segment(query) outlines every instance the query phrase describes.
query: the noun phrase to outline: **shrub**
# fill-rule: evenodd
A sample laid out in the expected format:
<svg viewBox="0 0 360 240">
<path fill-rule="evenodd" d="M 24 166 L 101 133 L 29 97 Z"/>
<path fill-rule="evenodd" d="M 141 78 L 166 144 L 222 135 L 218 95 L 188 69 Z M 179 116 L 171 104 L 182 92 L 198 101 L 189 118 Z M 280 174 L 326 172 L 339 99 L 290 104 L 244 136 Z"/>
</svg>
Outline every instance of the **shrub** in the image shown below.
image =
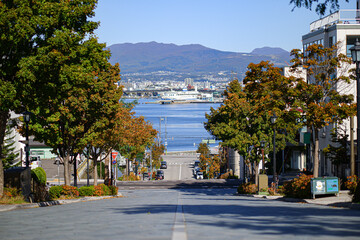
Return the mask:
<svg viewBox="0 0 360 240">
<path fill-rule="evenodd" d="M 5 187 L 3 191 L 3 196 L 9 197 L 10 198 L 14 197 L 21 196 L 21 191 L 19 189 L 15 188 L 7 188 Z"/>
<path fill-rule="evenodd" d="M 275 195 L 279 194 L 281 191 L 281 187 L 279 186 L 277 190 L 276 185 L 274 182 L 272 182 L 270 188 L 268 188 L 268 192 L 269 194 L 274 196 Z"/>
<path fill-rule="evenodd" d="M 358 180 L 356 175 L 352 176 L 348 176 L 347 178 L 347 181 L 344 183 L 346 188 L 350 190 L 350 194 L 354 194 L 358 184 Z"/>
<path fill-rule="evenodd" d="M 94 186 L 83 186 L 79 188 L 79 196 L 93 196 L 95 191 Z"/>
<path fill-rule="evenodd" d="M 132 171 L 129 175 L 125 175 L 119 178 L 120 181 L 136 181 L 140 180 L 140 177 L 135 175 Z M 154 175 L 153 173 L 153 177 L 155 177 Z"/>
<path fill-rule="evenodd" d="M 94 186 L 94 191 L 95 189 L 94 193 L 94 196 L 103 196 L 104 194 L 104 192 L 102 186 L 98 185 L 99 186 Z"/>
<path fill-rule="evenodd" d="M 99 186 L 101 186 L 103 193 L 103 195 L 110 195 L 110 190 L 108 186 L 104 184 L 100 184 Z"/>
<path fill-rule="evenodd" d="M 49 196 L 51 200 L 52 198 L 52 200 L 60 198 L 62 190 L 62 186 L 60 185 L 58 186 L 52 186 L 49 190 Z"/>
<path fill-rule="evenodd" d="M 257 191 L 257 185 L 250 183 L 243 183 L 245 184 L 240 184 L 238 188 L 238 193 L 241 194 L 255 194 Z"/>
<path fill-rule="evenodd" d="M 118 187 L 110 185 L 111 186 L 108 186 L 110 193 L 110 195 L 117 195 L 118 193 Z"/>
<path fill-rule="evenodd" d="M 79 192 L 77 187 L 71 186 L 61 185 L 59 186 L 54 186 L 50 188 L 49 192 L 49 196 L 52 200 L 60 198 L 62 196 L 66 198 L 72 198 L 77 197 L 79 196 Z"/>
<path fill-rule="evenodd" d="M 5 186 L 3 194 L 0 198 L 0 204 L 22 204 L 27 202 L 24 199 L 20 190 L 16 188 L 6 188 Z"/>
<path fill-rule="evenodd" d="M 354 194 L 352 200 L 354 203 L 360 203 L 360 185 L 358 184 L 354 192 Z"/>
<path fill-rule="evenodd" d="M 283 192 L 287 197 L 302 198 L 311 198 L 311 181 L 312 175 L 308 175 L 302 174 L 299 177 L 289 181 L 286 181 L 283 186 Z"/>
<path fill-rule="evenodd" d="M 62 195 L 67 198 L 69 197 L 73 198 L 71 197 L 77 197 L 79 196 L 79 192 L 77 187 L 72 186 L 62 185 L 62 189 L 61 194 Z"/>
<path fill-rule="evenodd" d="M 234 175 L 230 172 L 226 172 L 228 173 L 225 173 L 219 176 L 221 177 L 218 178 L 223 179 L 238 179 L 238 176 Z"/>
<path fill-rule="evenodd" d="M 47 180 L 46 174 L 45 170 L 41 167 L 37 167 L 37 168 L 31 170 L 31 175 L 33 179 L 37 182 L 45 185 Z"/>
</svg>

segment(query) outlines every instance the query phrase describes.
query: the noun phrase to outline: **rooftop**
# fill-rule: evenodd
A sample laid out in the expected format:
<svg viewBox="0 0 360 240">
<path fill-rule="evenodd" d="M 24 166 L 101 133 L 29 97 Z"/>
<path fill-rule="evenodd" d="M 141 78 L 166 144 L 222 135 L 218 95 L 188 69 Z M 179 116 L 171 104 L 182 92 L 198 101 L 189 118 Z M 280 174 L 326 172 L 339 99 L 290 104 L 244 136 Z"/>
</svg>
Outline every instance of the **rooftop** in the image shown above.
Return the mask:
<svg viewBox="0 0 360 240">
<path fill-rule="evenodd" d="M 318 20 L 311 23 L 310 26 L 310 32 L 311 32 L 337 24 L 360 24 L 360 10 L 340 10 L 338 11 L 333 13 Z"/>
</svg>

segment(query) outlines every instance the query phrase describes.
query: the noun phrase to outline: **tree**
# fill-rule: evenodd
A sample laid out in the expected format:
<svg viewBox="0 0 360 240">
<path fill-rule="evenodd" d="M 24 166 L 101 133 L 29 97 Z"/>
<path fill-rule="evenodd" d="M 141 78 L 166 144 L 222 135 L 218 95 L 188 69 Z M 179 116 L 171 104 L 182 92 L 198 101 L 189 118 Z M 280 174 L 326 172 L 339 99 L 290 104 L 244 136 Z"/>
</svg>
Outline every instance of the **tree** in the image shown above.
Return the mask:
<svg viewBox="0 0 360 240">
<path fill-rule="evenodd" d="M 11 111 L 18 113 L 35 108 L 40 101 L 45 99 L 45 104 L 57 104 L 64 101 L 60 93 L 59 97 L 53 98 L 58 95 L 58 86 L 67 85 L 66 89 L 60 89 L 65 92 L 72 89 L 70 78 L 66 78 L 58 72 L 65 71 L 79 73 L 79 70 L 75 66 L 72 70 L 69 64 L 64 64 L 76 60 L 84 63 L 88 58 L 79 58 L 85 56 L 85 52 L 76 52 L 70 42 L 79 46 L 78 51 L 85 50 L 79 47 L 85 43 L 85 39 L 91 39 L 93 32 L 97 27 L 98 23 L 89 21 L 88 18 L 94 16 L 95 0 L 54 1 L 42 0 L 27 1 L 23 0 L 16 0 L 10 1 L 0 0 L 0 28 L 2 32 L 0 42 L 0 149 L 3 144 L 6 126 Z M 2 194 L 3 186 L 3 168 L 0 160 L 0 194 Z M 71 54 L 63 54 L 68 48 L 72 48 Z M 55 47 L 61 45 L 62 49 Z"/>
<path fill-rule="evenodd" d="M 327 144 L 329 145 L 325 148 L 323 150 L 326 155 L 332 162 L 336 167 L 337 175 L 337 176 L 341 177 L 341 167 L 340 169 L 341 164 L 349 164 L 350 162 L 348 152 L 348 139 L 349 135 L 347 134 L 346 133 L 346 129 L 343 128 L 343 126 L 338 126 L 337 128 L 333 128 L 331 134 L 331 142 L 334 144 Z"/>
<path fill-rule="evenodd" d="M 313 150 L 314 168 L 313 166 L 314 177 L 318 177 L 319 167 L 319 157 L 317 153 L 319 152 L 319 133 L 320 129 L 331 124 L 336 123 L 341 124 L 343 120 L 356 114 L 356 105 L 353 101 L 354 97 L 350 94 L 343 94 L 338 91 L 338 87 L 350 84 L 349 68 L 351 60 L 343 54 L 338 52 L 338 43 L 330 48 L 324 48 L 322 45 L 314 44 L 307 48 L 303 54 L 299 49 L 292 50 L 292 55 L 294 56 L 292 70 L 294 72 L 298 72 L 301 66 L 306 71 L 307 83 L 303 78 L 303 81 L 299 81 L 296 87 L 299 93 L 298 97 L 302 104 L 301 108 L 304 112 L 305 124 L 311 131 L 316 142 L 312 142 L 314 151 Z"/>
<path fill-rule="evenodd" d="M 313 3 L 314 4 L 316 4 L 316 8 L 315 11 L 320 15 L 324 15 L 326 11 L 326 10 L 330 8 L 330 12 L 335 11 L 339 9 L 339 0 L 291 0 L 290 3 L 291 4 L 295 5 L 294 6 L 293 10 L 297 7 L 299 8 L 304 7 L 308 9 L 312 10 Z M 349 2 L 349 0 L 346 0 L 344 1 Z"/>
<path fill-rule="evenodd" d="M 209 147 L 207 143 L 200 143 L 196 152 L 201 154 L 199 158 L 200 162 L 200 169 L 204 172 L 205 172 L 207 178 L 212 179 L 210 178 L 215 178 L 220 172 L 221 163 L 222 163 L 220 156 L 217 154 L 213 156 L 211 156 Z"/>
<path fill-rule="evenodd" d="M 18 156 L 19 154 L 14 152 L 15 148 L 15 143 L 14 138 L 15 136 L 11 133 L 14 131 L 14 127 L 11 120 L 9 122 L 6 127 L 6 131 L 5 135 L 7 136 L 5 140 L 4 141 L 4 145 L 2 148 L 2 154 L 3 158 L 2 160 L 4 168 L 5 169 L 7 169 L 13 166 L 15 160 Z"/>
<path fill-rule="evenodd" d="M 163 155 L 165 150 L 165 146 L 162 144 L 158 142 L 154 142 L 154 143 L 151 148 L 151 150 L 152 164 L 154 168 L 159 168 L 161 164 L 162 159 L 163 160 L 161 156 Z"/>
<path fill-rule="evenodd" d="M 84 148 L 91 137 L 90 132 L 101 127 L 107 119 L 115 114 L 115 107 L 121 96 L 121 89 L 117 89 L 114 83 L 119 80 L 119 71 L 118 66 L 113 66 L 107 62 L 111 54 L 104 50 L 105 44 L 99 44 L 93 33 L 98 24 L 87 19 L 94 15 L 96 0 L 87 0 L 85 1 L 64 1 L 54 2 L 34 1 L 32 5 L 19 0 L 19 5 L 7 5 L 8 9 L 17 11 L 20 5 L 23 11 L 29 11 L 26 16 L 31 15 L 33 23 L 30 33 L 26 35 L 29 39 L 26 46 L 31 48 L 28 55 L 19 57 L 15 74 L 17 86 L 21 86 L 18 91 L 21 108 L 15 110 L 27 109 L 33 112 L 30 129 L 37 139 L 43 141 L 64 160 L 65 185 L 70 183 L 69 162 Z M 25 20 L 15 18 L 16 22 Z"/>
<path fill-rule="evenodd" d="M 276 133 L 276 145 L 277 149 L 284 149 L 286 140 L 291 141 L 296 131 L 300 126 L 296 120 L 300 117 L 300 113 L 297 109 L 298 102 L 294 97 L 296 93 L 293 88 L 297 80 L 294 78 L 287 78 L 282 75 L 280 69 L 267 62 L 262 62 L 258 64 L 249 64 L 246 76 L 243 82 L 245 85 L 243 88 L 237 80 L 232 81 L 227 89 L 224 93 L 225 99 L 224 104 L 217 109 L 211 109 L 211 113 L 206 115 L 208 121 L 205 125 L 205 128 L 218 139 L 222 141 L 222 145 L 230 147 L 238 151 L 243 156 L 248 167 L 253 180 L 257 183 L 257 178 L 259 170 L 259 164 L 262 159 L 260 145 L 260 141 L 265 141 L 270 144 L 263 149 L 267 155 L 272 147 L 273 127 L 278 130 L 287 129 L 287 136 L 281 132 Z M 275 112 L 278 117 L 278 120 L 275 126 L 271 126 L 270 118 Z"/>
</svg>

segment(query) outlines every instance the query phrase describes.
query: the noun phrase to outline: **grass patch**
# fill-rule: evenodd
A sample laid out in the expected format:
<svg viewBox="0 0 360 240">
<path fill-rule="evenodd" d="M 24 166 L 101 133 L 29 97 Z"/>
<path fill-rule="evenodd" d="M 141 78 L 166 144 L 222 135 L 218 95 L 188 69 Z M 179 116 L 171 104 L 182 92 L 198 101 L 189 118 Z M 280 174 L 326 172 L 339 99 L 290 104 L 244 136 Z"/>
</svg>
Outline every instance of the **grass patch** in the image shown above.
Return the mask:
<svg viewBox="0 0 360 240">
<path fill-rule="evenodd" d="M 22 196 L 7 197 L 9 196 L 4 196 L 0 198 L 0 204 L 6 205 L 15 204 L 23 204 L 28 203 L 27 200 L 26 202 Z"/>
</svg>

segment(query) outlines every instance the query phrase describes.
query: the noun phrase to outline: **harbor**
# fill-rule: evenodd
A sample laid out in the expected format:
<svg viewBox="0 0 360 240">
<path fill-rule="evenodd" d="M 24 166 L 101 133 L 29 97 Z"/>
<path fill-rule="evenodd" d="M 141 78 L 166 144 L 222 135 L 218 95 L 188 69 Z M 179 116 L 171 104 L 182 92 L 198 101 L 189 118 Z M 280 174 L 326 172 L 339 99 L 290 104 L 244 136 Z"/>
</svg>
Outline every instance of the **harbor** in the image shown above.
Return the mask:
<svg viewBox="0 0 360 240">
<path fill-rule="evenodd" d="M 222 103 L 223 101 L 223 99 L 205 100 L 196 99 L 192 100 L 165 100 L 161 99 L 157 101 L 147 102 L 144 103 L 146 104 L 182 104 L 207 104 Z"/>
</svg>

